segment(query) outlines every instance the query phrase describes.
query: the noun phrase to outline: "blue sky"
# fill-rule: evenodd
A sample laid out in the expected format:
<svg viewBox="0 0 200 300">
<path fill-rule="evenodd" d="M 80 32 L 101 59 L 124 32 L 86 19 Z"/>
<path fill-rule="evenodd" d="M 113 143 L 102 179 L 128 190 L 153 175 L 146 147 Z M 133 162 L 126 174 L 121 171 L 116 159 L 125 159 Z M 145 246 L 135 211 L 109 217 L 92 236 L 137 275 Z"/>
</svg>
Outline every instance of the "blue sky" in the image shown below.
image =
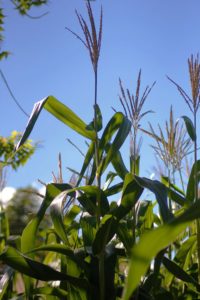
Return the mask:
<svg viewBox="0 0 200 300">
<path fill-rule="evenodd" d="M 156 84 L 144 106 L 145 110 L 151 109 L 156 112 L 147 117 L 141 125 L 147 129 L 149 120 L 155 127 L 159 122 L 163 125 L 168 116 L 171 103 L 177 118 L 183 115 L 191 116 L 184 102 L 170 82 L 166 78 L 167 74 L 189 91 L 189 85 L 187 66 L 187 59 L 191 53 L 197 54 L 200 47 L 200 20 L 199 16 L 200 6 L 199 0 L 169 0 L 165 1 L 157 0 L 96 0 L 91 3 L 95 16 L 98 21 L 101 4 L 103 8 L 103 38 L 101 55 L 99 63 L 99 90 L 98 99 L 103 115 L 105 125 L 113 113 L 111 107 L 121 110 L 118 98 L 119 90 L 118 80 L 120 76 L 123 82 L 131 91 L 135 91 L 136 80 L 139 69 L 142 68 L 142 86 L 150 85 L 156 80 Z M 51 94 L 63 102 L 78 114 L 86 123 L 90 122 L 93 116 L 93 74 L 87 51 L 80 42 L 65 29 L 66 26 L 81 34 L 77 19 L 74 12 L 75 8 L 86 18 L 85 0 L 52 0 L 47 6 L 33 10 L 29 13 L 35 16 L 48 12 L 43 18 L 35 20 L 25 17 L 19 16 L 9 1 L 3 1 L 6 16 L 5 23 L 5 39 L 2 48 L 11 52 L 10 58 L 1 62 L 1 67 L 15 96 L 26 111 L 30 113 L 35 102 Z M 84 139 L 55 119 L 48 113 L 43 111 L 31 136 L 34 141 L 40 141 L 42 145 L 25 167 L 21 168 L 16 172 L 9 172 L 8 179 L 8 186 L 21 187 L 37 182 L 38 177 L 45 182 L 51 181 L 51 171 L 57 172 L 57 153 L 61 152 L 63 159 L 63 172 L 65 181 L 69 179 L 71 173 L 66 170 L 67 166 L 79 170 L 81 166 L 82 158 L 66 140 L 68 137 L 84 151 L 86 150 Z M 2 80 L 0 80 L 1 102 L 0 135 L 7 136 L 13 130 L 23 131 L 27 121 L 25 117 L 13 102 Z M 148 176 L 154 164 L 152 151 L 149 146 L 150 140 L 143 136 L 141 175 Z M 128 161 L 128 144 L 123 150 L 123 155 Z"/>
</svg>

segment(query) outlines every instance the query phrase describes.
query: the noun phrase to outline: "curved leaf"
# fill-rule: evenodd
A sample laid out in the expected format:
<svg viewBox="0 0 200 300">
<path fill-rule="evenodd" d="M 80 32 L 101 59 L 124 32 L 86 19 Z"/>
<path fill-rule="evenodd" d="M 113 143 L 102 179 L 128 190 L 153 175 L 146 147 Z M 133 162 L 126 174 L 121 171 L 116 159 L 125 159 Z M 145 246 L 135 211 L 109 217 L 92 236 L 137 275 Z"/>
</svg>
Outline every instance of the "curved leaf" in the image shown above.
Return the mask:
<svg viewBox="0 0 200 300">
<path fill-rule="evenodd" d="M 112 214 L 117 217 L 118 220 L 122 219 L 134 206 L 143 192 L 143 188 L 139 185 L 135 179 L 135 177 L 130 173 L 128 173 L 125 178 L 123 188 L 121 201 L 120 206 L 113 210 Z"/>
<path fill-rule="evenodd" d="M 102 216 L 106 214 L 109 210 L 109 203 L 107 198 L 103 190 L 100 189 L 96 186 L 81 186 L 83 187 L 78 187 L 73 189 L 72 191 L 78 190 L 83 191 L 84 191 L 84 194 L 83 194 L 77 198 L 81 204 L 87 211 L 93 215 L 94 214 L 96 214 L 97 204 L 97 200 L 99 197 L 100 201 L 100 206 L 101 214 Z"/>
<path fill-rule="evenodd" d="M 192 140 L 193 141 L 197 140 L 196 139 L 196 134 L 195 129 L 193 123 L 190 118 L 189 118 L 186 116 L 182 116 L 183 119 L 185 123 L 188 134 Z"/>
<path fill-rule="evenodd" d="M 186 196 L 187 204 L 190 204 L 194 202 L 195 194 L 194 196 L 195 186 L 195 173 L 197 170 L 197 181 L 199 184 L 200 180 L 200 160 L 199 160 L 195 163 L 194 163 L 191 171 L 187 187 Z"/>
<path fill-rule="evenodd" d="M 190 275 L 183 270 L 180 266 L 173 261 L 168 259 L 167 257 L 163 257 L 163 258 L 162 262 L 167 269 L 177 278 L 185 282 L 191 283 L 195 285 L 199 290 L 200 286 L 196 280 Z"/>
<path fill-rule="evenodd" d="M 121 113 L 119 112 L 114 114 L 114 115 L 108 123 L 104 131 L 99 143 L 99 155 L 101 163 L 98 169 L 98 173 L 101 174 L 105 170 L 108 165 L 113 159 L 124 142 L 131 129 L 131 122 Z M 112 143 L 111 140 L 116 131 L 117 131 L 117 133 Z M 103 153 L 106 149 L 106 153 L 105 157 L 103 157 Z"/>
<path fill-rule="evenodd" d="M 29 136 L 37 120 L 42 109 L 44 108 L 50 113 L 56 117 L 59 120 L 71 128 L 75 131 L 83 136 L 92 140 L 96 139 L 95 138 L 95 132 L 92 130 L 87 130 L 87 125 L 70 109 L 65 105 L 58 100 L 53 96 L 49 96 L 34 104 L 34 106 L 32 112 L 25 130 L 22 136 L 22 137 L 16 147 L 17 151 L 21 145 L 23 145 Z"/>
<path fill-rule="evenodd" d="M 160 212 L 163 220 L 164 222 L 169 221 L 172 217 L 173 219 L 173 215 L 170 211 L 168 207 L 167 200 L 167 189 L 165 185 L 156 180 L 151 180 L 147 178 L 143 178 L 135 176 L 135 177 L 137 181 L 143 188 L 147 188 L 148 189 L 154 193 L 158 202 L 160 208 Z"/>
<path fill-rule="evenodd" d="M 36 215 L 28 224 L 23 231 L 21 238 L 21 251 L 25 253 L 35 247 L 35 243 L 37 228 L 38 230 L 39 225 L 43 218 L 47 209 L 56 196 L 57 196 L 63 191 L 65 191 L 70 188 L 71 190 L 71 186 L 67 184 L 48 184 L 46 188 L 46 192 L 45 197 L 41 205 L 39 210 Z"/>
<path fill-rule="evenodd" d="M 72 284 L 81 288 L 87 288 L 88 284 L 86 280 L 85 279 L 69 276 L 64 273 L 57 271 L 50 267 L 39 262 L 33 260 L 19 252 L 15 249 L 11 247 L 7 247 L 4 252 L 0 254 L 0 260 L 1 260 L 8 265 L 19 272 L 26 275 L 39 280 L 44 281 L 67 281 Z"/>
<path fill-rule="evenodd" d="M 123 161 L 120 151 L 116 151 L 115 155 L 113 157 L 111 162 L 113 166 L 116 171 L 118 176 L 120 176 L 123 180 L 125 177 L 127 173 L 128 175 L 128 171 Z"/>
<path fill-rule="evenodd" d="M 84 174 L 85 174 L 85 172 L 89 166 L 91 161 L 94 156 L 95 147 L 95 143 L 93 142 L 91 142 L 91 143 L 86 154 L 82 167 L 80 173 L 77 183 L 77 187 L 79 185 L 82 179 Z"/>
<path fill-rule="evenodd" d="M 95 255 L 99 255 L 104 251 L 105 247 L 117 231 L 117 227 L 118 223 L 117 219 L 111 215 L 105 215 L 102 219 L 100 223 L 100 225 L 96 233 L 96 234 L 92 247 L 94 256 Z"/>
<path fill-rule="evenodd" d="M 126 282 L 123 296 L 122 300 L 129 300 L 133 292 L 137 287 L 140 281 L 141 277 L 145 275 L 145 274 L 148 269 L 152 259 L 163 249 L 173 242 L 177 237 L 190 223 L 192 221 L 200 217 L 200 203 L 196 202 L 180 216 L 163 225 L 156 229 L 144 234 L 141 238 L 139 242 L 132 248 L 131 257 L 128 274 Z"/>
</svg>

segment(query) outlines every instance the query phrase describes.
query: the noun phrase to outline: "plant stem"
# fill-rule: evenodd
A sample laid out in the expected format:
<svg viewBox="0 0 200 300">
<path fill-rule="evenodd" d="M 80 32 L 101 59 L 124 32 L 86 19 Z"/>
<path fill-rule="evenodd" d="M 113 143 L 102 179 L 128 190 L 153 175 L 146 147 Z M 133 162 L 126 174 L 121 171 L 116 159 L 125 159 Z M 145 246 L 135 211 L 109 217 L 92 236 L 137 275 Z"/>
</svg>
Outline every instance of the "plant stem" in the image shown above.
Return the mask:
<svg viewBox="0 0 200 300">
<path fill-rule="evenodd" d="M 169 194 L 168 198 L 169 204 L 169 209 L 172 214 L 172 204 L 170 192 L 171 184 L 171 174 L 170 165 L 168 168 L 168 178 Z M 170 243 L 169 248 L 169 256 L 168 254 L 170 261 L 172 257 L 172 246 Z"/>
<path fill-rule="evenodd" d="M 136 147 L 137 143 L 136 145 L 137 140 L 136 142 L 137 136 L 137 130 L 134 126 L 133 131 L 134 129 L 133 144 L 133 157 L 134 161 L 133 168 L 133 174 L 136 175 L 136 160 L 137 162 L 136 156 L 137 150 L 136 152 Z M 135 245 L 136 239 L 136 208 L 134 205 L 133 210 L 133 239 Z"/>
<path fill-rule="evenodd" d="M 96 172 L 96 184 L 99 189 L 101 188 L 101 178 L 99 174 L 98 173 L 98 169 L 100 161 L 99 160 L 99 142 L 98 138 L 97 109 L 96 110 L 97 102 L 97 96 L 98 80 L 97 65 L 94 71 L 95 79 L 95 80 L 94 109 L 94 119 L 95 139 L 95 152 Z M 105 280 L 104 255 L 104 251 L 100 254 L 99 259 L 99 282 L 100 296 L 100 300 L 104 300 L 105 296 Z M 100 193 L 98 193 L 97 200 L 97 224 L 99 228 L 101 217 L 101 202 Z"/>
<path fill-rule="evenodd" d="M 199 201 L 198 200 L 198 189 L 197 172 L 197 137 L 196 132 L 197 134 L 196 117 L 196 109 L 194 112 L 194 124 L 195 134 L 196 136 L 194 142 L 194 178 L 194 186 L 195 184 L 194 188 L 195 202 Z M 197 242 L 197 251 L 198 269 L 198 280 L 200 283 L 200 220 L 198 219 L 196 220 L 196 224 Z"/>
</svg>

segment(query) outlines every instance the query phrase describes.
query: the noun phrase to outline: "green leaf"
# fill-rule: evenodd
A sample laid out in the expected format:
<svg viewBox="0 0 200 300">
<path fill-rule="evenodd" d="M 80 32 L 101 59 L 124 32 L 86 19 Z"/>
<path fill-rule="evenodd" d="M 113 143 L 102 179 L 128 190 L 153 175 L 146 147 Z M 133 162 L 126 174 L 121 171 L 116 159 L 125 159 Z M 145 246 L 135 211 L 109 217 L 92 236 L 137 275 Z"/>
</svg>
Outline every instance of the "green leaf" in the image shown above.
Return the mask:
<svg viewBox="0 0 200 300">
<path fill-rule="evenodd" d="M 121 183 L 118 183 L 106 189 L 104 192 L 107 197 L 113 195 L 117 194 L 117 193 L 121 192 L 121 191 L 123 187 L 123 182 L 119 182 Z"/>
<path fill-rule="evenodd" d="M 174 260 L 185 270 L 187 270 L 191 261 L 191 257 L 193 256 L 196 251 L 196 247 L 197 241 L 196 235 L 192 235 L 194 236 L 190 236 L 187 240 L 182 243 L 180 249 L 179 247 L 178 251 L 175 256 Z"/>
<path fill-rule="evenodd" d="M 186 203 L 186 198 L 184 197 L 180 194 L 170 188 L 168 188 L 168 194 L 169 198 L 181 206 L 184 206 Z"/>
<path fill-rule="evenodd" d="M 180 266 L 173 261 L 168 259 L 167 257 L 163 257 L 163 258 L 162 262 L 167 269 L 177 278 L 185 282 L 191 283 L 195 285 L 198 288 L 200 288 L 200 286 L 196 280 L 190 275 L 184 271 Z"/>
<path fill-rule="evenodd" d="M 105 215 L 102 219 L 100 223 L 100 225 L 96 233 L 96 234 L 92 247 L 94 256 L 95 255 L 99 255 L 104 251 L 105 247 L 117 231 L 118 220 L 112 215 Z"/>
<path fill-rule="evenodd" d="M 91 143 L 86 154 L 81 170 L 80 175 L 77 182 L 77 186 L 79 185 L 85 173 L 89 166 L 91 161 L 94 156 L 95 148 L 95 144 L 96 143 L 92 142 Z"/>
<path fill-rule="evenodd" d="M 165 186 L 169 188 L 169 187 L 179 193 L 183 196 L 186 194 L 177 186 L 171 182 L 170 181 L 168 177 L 166 176 L 161 176 L 161 181 Z"/>
<path fill-rule="evenodd" d="M 117 217 L 118 220 L 122 219 L 134 206 L 143 192 L 143 188 L 139 185 L 135 179 L 134 175 L 130 173 L 128 173 L 125 178 L 123 188 L 121 201 L 120 206 L 113 210 L 113 215 Z"/>
<path fill-rule="evenodd" d="M 33 248 L 35 247 L 35 243 L 36 235 L 39 225 L 41 222 L 44 216 L 47 209 L 56 196 L 58 196 L 61 192 L 65 191 L 70 188 L 71 188 L 71 186 L 67 184 L 48 184 L 46 188 L 46 192 L 45 197 L 36 216 L 31 220 L 25 228 L 22 234 L 21 239 L 21 250 L 23 253 L 27 252 Z"/>
<path fill-rule="evenodd" d="M 65 105 L 58 100 L 53 96 L 48 96 L 48 97 L 41 100 L 34 105 L 32 112 L 25 130 L 22 137 L 17 145 L 16 150 L 20 149 L 21 144 L 22 146 L 29 136 L 37 120 L 42 109 L 44 108 L 59 120 L 71 128 L 75 131 L 83 136 L 92 140 L 96 139 L 95 138 L 95 132 L 91 130 L 86 129 L 87 125 L 70 109 Z"/>
<path fill-rule="evenodd" d="M 55 232 L 56 232 L 62 241 L 67 244 L 68 243 L 68 239 L 66 234 L 65 227 L 63 220 L 62 205 L 65 198 L 67 197 L 66 192 L 63 192 L 60 194 L 55 198 L 54 199 L 50 205 L 50 213 L 51 217 L 54 227 Z"/>
<path fill-rule="evenodd" d="M 140 156 L 137 156 L 135 161 L 133 154 L 132 156 L 131 154 L 130 159 L 130 167 L 131 173 L 133 173 L 138 176 L 139 176 L 140 162 Z"/>
<path fill-rule="evenodd" d="M 138 177 L 137 176 L 135 177 L 137 181 L 143 188 L 147 188 L 148 189 L 154 193 L 157 201 L 159 205 L 161 215 L 164 222 L 169 221 L 172 217 L 173 219 L 173 215 L 170 211 L 168 207 L 167 200 L 167 189 L 165 185 L 156 180 L 151 180 L 147 178 L 142 177 L 144 178 Z"/>
<path fill-rule="evenodd" d="M 82 235 L 85 249 L 91 248 L 96 234 L 96 217 L 87 216 L 83 216 L 80 221 L 81 223 Z"/>
<path fill-rule="evenodd" d="M 194 142 L 196 139 L 196 134 L 195 129 L 193 123 L 190 118 L 189 118 L 186 116 L 182 116 L 183 119 L 185 123 L 188 134 L 192 140 Z"/>
<path fill-rule="evenodd" d="M 104 192 L 96 186 L 81 186 L 83 187 L 78 187 L 73 189 L 73 191 L 77 190 L 82 191 L 84 191 L 84 194 L 83 194 L 77 198 L 78 200 L 81 204 L 89 213 L 93 215 L 96 214 L 97 206 L 97 200 L 99 197 L 100 201 L 100 208 L 101 214 L 102 216 L 106 214 L 109 210 L 109 203 L 107 198 Z"/>
<path fill-rule="evenodd" d="M 68 292 L 60 288 L 56 287 L 43 287 L 39 288 L 36 288 L 32 290 L 32 293 L 35 295 L 50 295 L 58 297 L 61 299 L 62 297 L 66 297 L 68 296 Z"/>
<path fill-rule="evenodd" d="M 197 162 L 193 164 L 193 166 L 190 175 L 187 187 L 186 196 L 187 205 L 188 204 L 190 204 L 194 202 L 195 198 L 195 174 L 197 171 L 197 181 L 199 184 L 200 180 L 200 160 L 197 160 Z"/>
<path fill-rule="evenodd" d="M 128 171 L 123 161 L 120 151 L 116 151 L 115 155 L 113 157 L 111 162 L 114 168 L 118 175 L 119 176 L 123 179 L 125 178 L 126 174 L 128 174 Z"/>
<path fill-rule="evenodd" d="M 139 242 L 133 248 L 131 252 L 131 256 L 128 274 L 126 282 L 123 296 L 122 300 L 129 300 L 129 299 L 133 292 L 137 287 L 141 279 L 145 274 L 148 269 L 152 259 L 163 249 L 165 248 L 176 239 L 179 234 L 190 224 L 190 222 L 200 217 L 200 203 L 196 202 L 180 216 L 163 225 L 156 229 L 149 232 L 144 233 Z"/>
<path fill-rule="evenodd" d="M 101 111 L 98 105 L 99 104 L 95 104 L 94 107 L 95 112 L 96 110 L 97 121 L 97 125 L 96 123 L 97 127 L 97 132 L 99 132 L 102 128 L 102 116 Z M 95 132 L 95 127 L 94 120 L 88 125 L 87 126 L 87 130 L 94 130 Z"/>
<path fill-rule="evenodd" d="M 50 267 L 39 262 L 33 260 L 19 252 L 15 249 L 11 247 L 7 247 L 3 253 L 1 253 L 0 258 L 2 261 L 17 271 L 30 277 L 43 281 L 55 281 L 59 280 L 62 281 L 67 281 L 72 284 L 79 287 L 83 288 L 87 288 L 88 284 L 86 280 L 81 278 L 78 278 L 66 275 L 65 273 L 59 272 Z"/>
<path fill-rule="evenodd" d="M 100 174 L 102 174 L 108 165 L 118 153 L 118 151 L 123 144 L 130 131 L 131 127 L 131 123 L 123 114 L 118 112 L 114 114 L 114 115 L 108 123 L 104 131 L 99 143 L 99 155 L 101 163 L 97 171 Z M 111 138 L 112 138 L 116 131 L 117 131 L 116 135 L 113 141 L 111 143 Z M 103 157 L 103 153 L 106 149 L 106 153 L 105 157 Z"/>
<path fill-rule="evenodd" d="M 153 209 L 153 205 L 151 201 L 143 200 L 141 201 L 140 201 L 138 206 L 137 209 L 136 214 L 137 220 L 136 218 L 137 223 L 137 227 L 138 227 L 140 231 L 148 230 L 152 228 L 154 220 Z"/>
<path fill-rule="evenodd" d="M 6 51 L 2 51 L 0 54 L 0 60 L 4 60 L 3 59 L 8 57 L 10 54 L 10 52 Z"/>
<path fill-rule="evenodd" d="M 123 244 L 127 252 L 130 253 L 131 250 L 133 246 L 134 242 L 133 235 L 131 231 L 127 226 L 127 222 L 122 220 L 122 221 L 119 222 L 118 227 L 117 234 L 120 240 Z"/>
</svg>

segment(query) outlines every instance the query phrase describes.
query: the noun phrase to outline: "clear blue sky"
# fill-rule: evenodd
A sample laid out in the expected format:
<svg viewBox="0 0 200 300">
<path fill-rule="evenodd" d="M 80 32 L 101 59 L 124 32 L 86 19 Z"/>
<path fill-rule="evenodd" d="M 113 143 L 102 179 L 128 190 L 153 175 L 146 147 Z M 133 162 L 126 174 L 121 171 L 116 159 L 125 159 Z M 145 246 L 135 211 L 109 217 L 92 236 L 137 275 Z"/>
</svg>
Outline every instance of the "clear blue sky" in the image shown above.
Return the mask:
<svg viewBox="0 0 200 300">
<path fill-rule="evenodd" d="M 142 86 L 150 85 L 156 80 L 156 84 L 143 109 L 155 110 L 155 114 L 150 115 L 142 125 L 148 129 L 147 120 L 156 126 L 159 121 L 162 125 L 168 116 L 171 103 L 177 118 L 184 114 L 190 115 L 185 104 L 175 89 L 166 78 L 166 74 L 176 80 L 187 90 L 189 86 L 187 67 L 187 58 L 192 53 L 196 54 L 200 49 L 200 20 L 199 16 L 200 6 L 199 0 L 188 1 L 184 0 L 97 0 L 90 3 L 98 20 L 101 4 L 103 8 L 103 39 L 101 55 L 99 65 L 99 93 L 98 100 L 104 116 L 104 126 L 112 114 L 111 106 L 121 109 L 118 99 L 119 89 L 118 80 L 120 76 L 124 83 L 131 91 L 135 90 L 136 80 L 139 69 L 142 68 Z M 32 10 L 30 14 L 36 16 L 48 11 L 48 15 L 40 19 L 36 20 L 21 16 L 14 10 L 10 1 L 3 1 L 6 16 L 5 23 L 5 40 L 2 48 L 11 52 L 10 58 L 1 62 L 1 67 L 16 97 L 26 111 L 30 113 L 35 102 L 51 94 L 74 110 L 86 123 L 90 122 L 93 116 L 93 77 L 92 68 L 86 50 L 79 41 L 66 30 L 65 25 L 77 32 L 81 33 L 74 11 L 76 9 L 86 18 L 85 0 L 51 0 L 48 6 Z M 57 156 L 60 151 L 63 157 L 64 178 L 67 182 L 70 175 L 65 166 L 80 170 L 82 158 L 65 139 L 69 138 L 85 151 L 84 139 L 80 137 L 44 111 L 40 116 L 31 136 L 33 140 L 42 142 L 42 146 L 27 164 L 17 172 L 10 172 L 8 178 L 8 186 L 21 187 L 36 182 L 38 178 L 46 182 L 51 181 L 51 171 L 57 172 Z M 25 117 L 13 102 L 2 80 L 0 80 L 1 102 L 0 135 L 8 136 L 12 130 L 23 131 L 27 121 Z M 142 176 L 148 176 L 154 166 L 152 151 L 149 146 L 150 140 L 144 136 L 142 151 Z M 128 149 L 124 148 L 123 155 L 128 158 Z"/>
</svg>

